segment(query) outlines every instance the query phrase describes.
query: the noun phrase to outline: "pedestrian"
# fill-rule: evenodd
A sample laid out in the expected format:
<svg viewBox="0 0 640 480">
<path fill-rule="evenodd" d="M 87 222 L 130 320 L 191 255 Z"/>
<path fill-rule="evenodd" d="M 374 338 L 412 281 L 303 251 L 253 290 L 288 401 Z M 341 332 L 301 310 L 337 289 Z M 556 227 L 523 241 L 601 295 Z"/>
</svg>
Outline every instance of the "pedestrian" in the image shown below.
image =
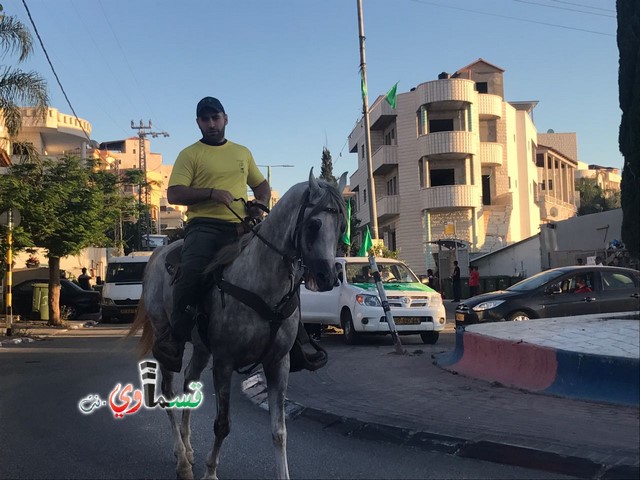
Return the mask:
<svg viewBox="0 0 640 480">
<path fill-rule="evenodd" d="M 603 262 L 601 257 L 600 256 L 596 256 L 595 259 L 595 264 L 598 265 L 603 265 Z"/>
<path fill-rule="evenodd" d="M 469 277 L 469 282 L 468 282 L 470 290 L 470 296 L 473 297 L 479 294 L 480 278 L 479 271 L 477 266 L 470 266 L 469 269 L 470 270 Z"/>
<path fill-rule="evenodd" d="M 432 269 L 428 269 L 427 272 L 427 285 L 431 288 L 437 291 L 437 289 L 435 285 L 435 278 L 434 273 Z"/>
<path fill-rule="evenodd" d="M 452 281 L 454 302 L 459 302 L 461 295 L 461 281 L 460 270 L 457 259 L 454 263 L 454 267 L 453 272 L 451 276 Z"/>
<path fill-rule="evenodd" d="M 185 346 L 195 325 L 198 300 L 204 296 L 201 287 L 203 272 L 220 248 L 233 242 L 243 233 L 241 219 L 248 214 L 253 217 L 260 216 L 260 208 L 254 206 L 246 213 L 243 201 L 247 199 L 247 186 L 253 191 L 257 204 L 268 205 L 272 189 L 259 170 L 249 149 L 226 139 L 225 132 L 228 121 L 228 116 L 220 101 L 212 97 L 204 97 L 196 106 L 196 122 L 202 134 L 201 139 L 182 150 L 177 157 L 168 183 L 167 198 L 170 204 L 187 206 L 188 221 L 185 230 L 180 269 L 173 286 L 173 305 L 168 328 L 158 335 L 152 348 L 153 354 L 163 367 L 174 372 L 180 372 Z M 290 354 L 291 370 L 295 371 L 312 366 L 318 368 L 326 362 L 326 355 L 319 351 L 307 354 L 301 346 L 310 342 L 304 328 L 300 322 L 296 340 Z"/>
<path fill-rule="evenodd" d="M 577 265 L 579 266 L 583 266 L 584 264 L 584 260 L 580 257 L 578 258 L 577 259 Z"/>
<path fill-rule="evenodd" d="M 93 277 L 93 272 L 92 270 L 91 275 L 87 273 L 87 269 L 88 268 L 84 267 L 81 270 L 82 274 L 78 276 L 77 280 L 78 284 L 82 289 L 87 290 L 92 290 L 91 283 L 91 281 Z"/>
</svg>

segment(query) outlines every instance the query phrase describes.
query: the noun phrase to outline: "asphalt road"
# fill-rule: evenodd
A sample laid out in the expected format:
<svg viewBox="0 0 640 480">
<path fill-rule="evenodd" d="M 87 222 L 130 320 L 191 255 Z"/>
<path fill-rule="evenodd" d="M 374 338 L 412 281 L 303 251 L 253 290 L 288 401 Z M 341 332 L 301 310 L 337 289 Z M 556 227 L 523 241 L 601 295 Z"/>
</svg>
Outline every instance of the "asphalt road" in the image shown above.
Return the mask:
<svg viewBox="0 0 640 480">
<path fill-rule="evenodd" d="M 159 410 L 142 410 L 122 419 L 116 419 L 108 408 L 101 408 L 88 415 L 80 414 L 77 403 L 91 393 L 106 399 L 117 383 L 132 383 L 139 389 L 139 375 L 132 342 L 122 342 L 118 337 L 92 336 L 88 334 L 71 338 L 55 338 L 30 344 L 0 348 L 0 478 L 176 478 L 167 415 Z M 552 474 L 417 450 L 379 442 L 355 439 L 322 430 L 318 423 L 301 418 L 288 422 L 289 445 L 288 452 L 291 477 L 299 478 L 559 478 Z M 274 478 L 275 470 L 268 413 L 258 408 L 243 396 L 240 390 L 240 377 L 236 375 L 232 397 L 232 431 L 224 446 L 219 473 L 220 478 Z M 196 454 L 195 477 L 203 476 L 205 459 L 212 444 L 212 433 L 215 410 L 210 370 L 206 369 L 203 380 L 205 397 L 202 407 L 194 412 L 192 442 Z M 441 336 L 443 348 L 452 341 L 453 332 Z M 419 337 L 405 337 L 408 343 L 419 343 Z M 328 348 L 340 338 L 325 339 Z M 390 339 L 377 338 L 370 341 L 376 344 Z M 368 348 L 366 341 L 360 348 Z"/>
</svg>

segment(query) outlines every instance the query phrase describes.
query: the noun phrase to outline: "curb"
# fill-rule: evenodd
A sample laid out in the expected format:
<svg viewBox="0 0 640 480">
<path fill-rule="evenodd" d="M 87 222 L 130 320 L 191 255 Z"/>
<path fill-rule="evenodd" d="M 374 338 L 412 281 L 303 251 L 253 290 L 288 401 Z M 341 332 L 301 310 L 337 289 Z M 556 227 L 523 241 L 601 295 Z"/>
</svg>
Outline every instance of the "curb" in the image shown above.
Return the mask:
<svg viewBox="0 0 640 480">
<path fill-rule="evenodd" d="M 389 425 L 366 422 L 342 416 L 323 410 L 307 407 L 285 398 L 285 414 L 288 421 L 301 417 L 320 423 L 323 429 L 358 439 L 379 441 L 417 448 L 424 451 L 438 452 L 460 457 L 487 461 L 588 479 L 601 480 L 614 480 L 640 477 L 640 468 L 636 465 L 611 465 L 601 464 L 587 458 L 563 455 L 552 452 L 505 443 L 486 441 L 475 441 L 428 431 L 414 430 Z M 266 382 L 261 370 L 242 381 L 242 393 L 257 406 L 268 411 Z"/>
<path fill-rule="evenodd" d="M 456 345 L 454 351 L 436 355 L 436 364 L 445 369 L 467 376 L 539 393 L 590 401 L 610 403 L 636 407 L 640 402 L 640 360 L 632 358 L 576 352 L 537 345 L 537 344 L 498 338 L 478 332 L 457 328 L 456 333 Z"/>
</svg>

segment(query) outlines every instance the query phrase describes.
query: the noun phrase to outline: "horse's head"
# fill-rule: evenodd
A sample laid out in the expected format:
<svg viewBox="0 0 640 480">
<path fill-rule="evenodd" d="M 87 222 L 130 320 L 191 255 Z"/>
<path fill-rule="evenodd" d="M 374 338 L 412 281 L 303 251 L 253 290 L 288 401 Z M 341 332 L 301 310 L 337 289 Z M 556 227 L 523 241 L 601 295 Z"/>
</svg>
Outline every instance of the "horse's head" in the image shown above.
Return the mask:
<svg viewBox="0 0 640 480">
<path fill-rule="evenodd" d="M 313 291 L 326 291 L 332 289 L 336 281 L 335 257 L 337 245 L 346 227 L 346 211 L 342 194 L 346 181 L 346 171 L 340 178 L 337 188 L 331 184 L 315 178 L 311 169 L 308 186 L 305 190 L 300 208 L 294 233 L 294 242 L 298 254 L 305 266 L 304 277 L 306 288 Z"/>
</svg>

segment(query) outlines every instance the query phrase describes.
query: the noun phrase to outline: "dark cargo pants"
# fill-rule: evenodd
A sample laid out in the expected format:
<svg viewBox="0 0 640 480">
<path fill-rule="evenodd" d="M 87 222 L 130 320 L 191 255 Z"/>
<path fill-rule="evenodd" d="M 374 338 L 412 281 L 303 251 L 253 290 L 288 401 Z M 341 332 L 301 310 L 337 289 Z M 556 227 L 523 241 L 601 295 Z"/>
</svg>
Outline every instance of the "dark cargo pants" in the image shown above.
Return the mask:
<svg viewBox="0 0 640 480">
<path fill-rule="evenodd" d="M 203 272 L 221 248 L 231 243 L 239 237 L 239 224 L 212 219 L 202 219 L 198 218 L 190 221 L 185 229 L 185 235 L 180 267 L 180 271 L 173 286 L 173 308 L 170 322 L 173 335 L 180 340 L 187 340 L 195 324 L 194 309 L 205 294 L 202 287 L 203 279 Z M 192 310 L 187 307 L 194 307 Z"/>
</svg>

